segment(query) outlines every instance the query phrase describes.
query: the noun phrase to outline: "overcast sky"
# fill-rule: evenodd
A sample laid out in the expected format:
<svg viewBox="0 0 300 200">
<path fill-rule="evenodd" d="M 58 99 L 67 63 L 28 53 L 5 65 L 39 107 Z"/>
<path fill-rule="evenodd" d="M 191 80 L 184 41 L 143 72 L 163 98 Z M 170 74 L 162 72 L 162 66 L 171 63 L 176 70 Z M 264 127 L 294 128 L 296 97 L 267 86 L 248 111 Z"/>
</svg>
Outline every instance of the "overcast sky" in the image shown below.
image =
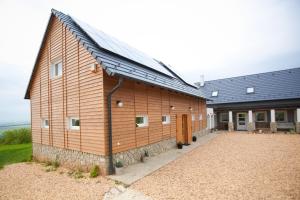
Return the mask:
<svg viewBox="0 0 300 200">
<path fill-rule="evenodd" d="M 44 31 L 52 8 L 74 16 L 146 53 L 151 56 L 168 64 L 187 81 L 192 83 L 198 81 L 201 74 L 208 80 L 290 68 L 300 67 L 300 1 L 279 0 L 265 1 L 258 0 L 240 1 L 223 0 L 217 1 L 190 1 L 186 0 L 178 1 L 173 0 L 167 1 L 156 0 L 146 1 L 141 0 L 77 1 L 50 0 L 46 1 L 26 1 L 0 0 L 0 22 L 1 26 L 0 37 L 0 122 L 7 121 L 21 121 L 30 119 L 30 112 L 29 102 L 23 99 L 28 82 Z"/>
</svg>

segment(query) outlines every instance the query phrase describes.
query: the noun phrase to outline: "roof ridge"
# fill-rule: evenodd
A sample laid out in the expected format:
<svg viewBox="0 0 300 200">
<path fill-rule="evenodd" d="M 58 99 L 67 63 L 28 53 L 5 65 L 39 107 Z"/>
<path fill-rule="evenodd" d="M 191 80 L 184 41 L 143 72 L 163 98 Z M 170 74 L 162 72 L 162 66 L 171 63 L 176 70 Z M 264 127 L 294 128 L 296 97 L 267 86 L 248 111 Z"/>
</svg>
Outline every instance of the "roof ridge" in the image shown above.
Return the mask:
<svg viewBox="0 0 300 200">
<path fill-rule="evenodd" d="M 277 73 L 280 72 L 292 70 L 300 69 L 300 67 L 295 67 L 293 68 L 284 69 L 273 71 L 265 72 L 253 74 L 243 75 L 230 77 L 218 79 L 208 80 L 204 82 L 206 83 L 211 82 L 224 80 L 231 79 L 239 78 L 244 77 L 255 76 L 265 74 Z"/>
</svg>

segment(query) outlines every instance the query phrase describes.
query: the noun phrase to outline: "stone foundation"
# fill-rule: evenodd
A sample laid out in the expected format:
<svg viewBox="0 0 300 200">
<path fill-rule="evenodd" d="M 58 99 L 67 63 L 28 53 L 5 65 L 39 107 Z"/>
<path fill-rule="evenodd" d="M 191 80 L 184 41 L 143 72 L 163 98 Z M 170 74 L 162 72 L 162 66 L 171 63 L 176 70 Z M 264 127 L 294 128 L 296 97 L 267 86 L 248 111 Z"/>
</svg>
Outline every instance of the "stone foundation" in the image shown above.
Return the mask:
<svg viewBox="0 0 300 200">
<path fill-rule="evenodd" d="M 271 122 L 270 125 L 270 130 L 272 133 L 276 133 L 277 131 L 277 126 L 276 122 Z"/>
<path fill-rule="evenodd" d="M 254 123 L 253 122 L 249 122 L 247 125 L 247 129 L 249 132 L 253 132 L 254 130 Z"/>
<path fill-rule="evenodd" d="M 93 154 L 74 150 L 66 149 L 35 143 L 33 143 L 32 146 L 34 159 L 38 160 L 39 161 L 56 161 L 60 163 L 60 165 L 62 165 L 72 169 L 80 169 L 84 171 L 88 171 L 92 166 L 97 165 L 101 168 L 101 173 L 105 175 L 108 171 L 108 157 L 106 156 Z"/>
<path fill-rule="evenodd" d="M 147 151 L 149 155 L 150 156 L 154 156 L 167 151 L 171 149 L 176 148 L 176 138 L 170 138 L 172 139 L 168 139 L 152 144 L 137 148 L 114 154 L 114 162 L 118 160 L 122 162 L 124 166 L 127 166 L 136 163 L 140 162 L 140 160 L 141 156 L 145 154 L 145 151 Z M 193 137 L 194 136 L 200 137 L 209 133 L 209 129 L 205 129 L 198 132 L 193 133 Z"/>
<path fill-rule="evenodd" d="M 33 143 L 33 156 L 35 160 L 42 161 L 57 161 L 62 165 L 72 169 L 80 169 L 86 171 L 88 171 L 92 166 L 97 165 L 99 166 L 103 175 L 106 175 L 108 172 L 108 156 L 98 155 L 93 154 L 74 150 L 66 149 L 35 143 Z M 168 139 L 152 144 L 122 152 L 113 155 L 114 162 L 118 160 L 122 162 L 124 166 L 127 166 L 136 163 L 140 162 L 141 155 L 144 155 L 146 150 L 150 156 L 154 156 L 167 151 L 171 149 L 176 148 L 176 137 Z M 198 132 L 193 133 L 193 136 L 201 137 L 202 136 L 208 134 L 210 130 L 206 129 Z"/>
<path fill-rule="evenodd" d="M 234 132 L 234 126 L 233 122 L 228 122 L 228 131 L 232 132 L 233 130 Z"/>
<path fill-rule="evenodd" d="M 296 133 L 300 133 L 300 122 L 296 122 L 295 126 L 296 128 Z"/>
</svg>

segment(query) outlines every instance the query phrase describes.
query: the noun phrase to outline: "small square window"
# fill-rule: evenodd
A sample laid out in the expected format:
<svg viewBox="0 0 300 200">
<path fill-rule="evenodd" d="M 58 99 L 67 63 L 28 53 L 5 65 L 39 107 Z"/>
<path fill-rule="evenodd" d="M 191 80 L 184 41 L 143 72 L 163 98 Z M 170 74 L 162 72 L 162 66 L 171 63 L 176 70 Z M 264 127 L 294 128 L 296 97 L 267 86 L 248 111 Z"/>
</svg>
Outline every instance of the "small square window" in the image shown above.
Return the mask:
<svg viewBox="0 0 300 200">
<path fill-rule="evenodd" d="M 211 95 L 213 97 L 217 97 L 218 95 L 218 91 L 213 91 Z"/>
<path fill-rule="evenodd" d="M 192 121 L 195 121 L 195 114 L 192 114 L 191 117 L 192 117 Z"/>
<path fill-rule="evenodd" d="M 247 90 L 247 94 L 252 93 L 254 93 L 254 87 L 248 87 Z"/>
<path fill-rule="evenodd" d="M 49 120 L 47 119 L 42 119 L 42 128 L 49 128 Z"/>
<path fill-rule="evenodd" d="M 136 127 L 143 127 L 148 126 L 148 116 L 144 115 L 145 116 L 136 116 Z"/>
<path fill-rule="evenodd" d="M 201 122 L 202 118 L 202 114 L 199 114 L 199 119 Z"/>
<path fill-rule="evenodd" d="M 256 112 L 256 122 L 266 122 L 266 112 Z"/>
<path fill-rule="evenodd" d="M 229 114 L 227 113 L 220 113 L 220 122 L 228 122 L 229 120 Z"/>
<path fill-rule="evenodd" d="M 72 130 L 79 130 L 80 128 L 80 119 L 76 117 L 70 117 L 69 120 L 69 128 Z"/>
<path fill-rule="evenodd" d="M 162 118 L 162 124 L 170 124 L 170 115 L 163 115 Z"/>
<path fill-rule="evenodd" d="M 54 78 L 62 76 L 62 62 L 60 61 L 58 62 L 56 62 L 51 65 L 51 78 Z"/>
<path fill-rule="evenodd" d="M 275 118 L 276 122 L 286 122 L 287 120 L 287 115 L 286 111 L 276 111 L 275 114 Z"/>
</svg>

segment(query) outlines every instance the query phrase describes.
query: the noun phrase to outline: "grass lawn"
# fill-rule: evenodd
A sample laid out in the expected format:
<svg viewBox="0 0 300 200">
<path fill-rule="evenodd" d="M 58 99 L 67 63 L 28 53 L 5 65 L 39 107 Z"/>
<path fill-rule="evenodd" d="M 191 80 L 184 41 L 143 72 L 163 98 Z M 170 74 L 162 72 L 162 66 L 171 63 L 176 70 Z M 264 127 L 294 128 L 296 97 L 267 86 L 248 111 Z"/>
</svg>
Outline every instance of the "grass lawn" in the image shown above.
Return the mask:
<svg viewBox="0 0 300 200">
<path fill-rule="evenodd" d="M 7 145 L 0 145 L 0 170 L 5 165 L 19 162 L 23 162 L 31 160 L 32 150 L 32 145 L 30 142 L 29 144 L 25 144 Z"/>
</svg>

